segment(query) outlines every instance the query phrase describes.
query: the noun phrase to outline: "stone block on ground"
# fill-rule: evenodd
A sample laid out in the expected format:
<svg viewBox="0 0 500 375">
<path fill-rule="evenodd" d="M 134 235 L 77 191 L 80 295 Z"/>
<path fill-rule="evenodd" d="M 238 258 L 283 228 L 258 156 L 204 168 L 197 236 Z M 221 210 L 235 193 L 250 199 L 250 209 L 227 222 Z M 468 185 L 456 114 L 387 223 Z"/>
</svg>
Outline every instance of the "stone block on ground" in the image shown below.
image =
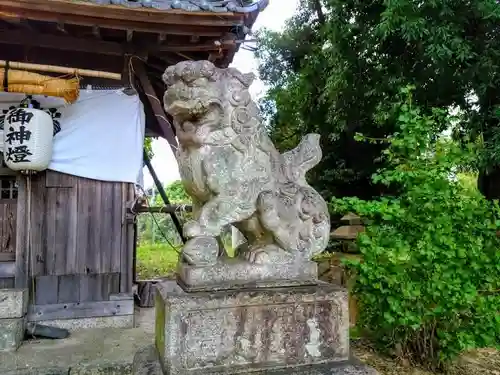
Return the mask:
<svg viewBox="0 0 500 375">
<path fill-rule="evenodd" d="M 0 289 L 0 319 L 6 319 L 19 318 L 24 317 L 27 311 L 28 298 L 28 294 L 27 289 Z"/>
<path fill-rule="evenodd" d="M 132 375 L 132 363 L 112 363 L 108 361 L 102 361 L 102 363 L 98 364 L 95 363 L 82 365 L 81 364 L 70 368 L 68 375 Z"/>
<path fill-rule="evenodd" d="M 68 369 L 66 368 L 59 368 L 55 367 L 57 368 L 32 368 L 12 370 L 11 371 L 3 372 L 2 375 L 68 375 Z"/>
<path fill-rule="evenodd" d="M 135 354 L 133 364 L 133 368 L 132 375 L 163 375 L 159 359 L 157 350 L 154 345 L 150 345 L 141 349 Z"/>
<path fill-rule="evenodd" d="M 129 329 L 135 327 L 134 314 L 123 315 L 87 318 L 63 319 L 41 321 L 38 323 L 45 325 L 69 330 L 71 332 L 79 331 L 89 329 L 118 328 Z"/>
<path fill-rule="evenodd" d="M 22 342 L 24 337 L 25 327 L 25 318 L 16 318 L 12 319 L 0 319 L 0 352 L 5 351 L 14 351 L 18 349 Z"/>
<path fill-rule="evenodd" d="M 230 373 L 288 368 L 299 366 L 326 363 L 335 364 L 349 360 L 348 311 L 347 293 L 345 289 L 325 283 L 311 286 L 280 288 L 262 288 L 250 290 L 187 293 L 173 282 L 159 284 L 156 303 L 156 345 L 164 371 L 170 375 L 194 375 L 210 373 L 226 373 L 230 367 Z"/>
</svg>

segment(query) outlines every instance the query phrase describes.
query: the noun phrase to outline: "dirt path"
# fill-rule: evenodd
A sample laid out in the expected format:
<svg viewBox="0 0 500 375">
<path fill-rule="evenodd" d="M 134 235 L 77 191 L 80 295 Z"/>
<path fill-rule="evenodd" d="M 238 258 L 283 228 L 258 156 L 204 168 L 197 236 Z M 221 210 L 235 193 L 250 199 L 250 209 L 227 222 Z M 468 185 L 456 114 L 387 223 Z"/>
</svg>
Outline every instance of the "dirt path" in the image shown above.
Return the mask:
<svg viewBox="0 0 500 375">
<path fill-rule="evenodd" d="M 463 354 L 450 365 L 447 371 L 447 375 L 500 375 L 500 351 L 495 349 L 478 349 Z M 432 372 L 417 368 L 408 366 L 404 366 L 396 360 L 382 356 L 374 352 L 369 346 L 359 340 L 352 340 L 351 344 L 354 354 L 358 359 L 379 371 L 380 375 L 436 375 L 440 373 Z"/>
<path fill-rule="evenodd" d="M 357 340 L 352 340 L 351 343 L 354 355 L 361 361 L 375 368 L 382 375 L 437 375 L 435 373 L 412 367 L 407 367 L 403 366 L 395 360 L 388 357 L 384 357 L 376 353 L 369 347 Z"/>
</svg>

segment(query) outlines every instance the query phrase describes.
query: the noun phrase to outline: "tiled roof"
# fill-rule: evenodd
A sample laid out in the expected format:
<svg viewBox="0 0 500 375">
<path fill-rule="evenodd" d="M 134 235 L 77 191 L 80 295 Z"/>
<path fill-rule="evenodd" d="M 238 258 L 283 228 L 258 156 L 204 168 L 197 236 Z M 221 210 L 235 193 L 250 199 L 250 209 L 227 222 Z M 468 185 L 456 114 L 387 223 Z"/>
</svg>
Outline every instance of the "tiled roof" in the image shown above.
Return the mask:
<svg viewBox="0 0 500 375">
<path fill-rule="evenodd" d="M 224 13 L 224 12 L 247 13 L 251 13 L 262 10 L 268 5 L 269 0 L 85 0 L 93 3 L 103 5 L 120 5 L 131 8 L 138 8 L 143 7 L 148 8 L 152 8 L 160 10 L 169 10 L 174 9 L 188 11 L 198 12 L 202 11 Z"/>
</svg>

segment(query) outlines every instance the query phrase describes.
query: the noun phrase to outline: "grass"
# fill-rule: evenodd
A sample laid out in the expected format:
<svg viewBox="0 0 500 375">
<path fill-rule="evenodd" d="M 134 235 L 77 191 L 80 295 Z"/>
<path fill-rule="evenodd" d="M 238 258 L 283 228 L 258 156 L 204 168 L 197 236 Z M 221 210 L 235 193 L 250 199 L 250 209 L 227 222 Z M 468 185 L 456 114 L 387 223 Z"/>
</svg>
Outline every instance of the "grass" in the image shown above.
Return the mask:
<svg viewBox="0 0 500 375">
<path fill-rule="evenodd" d="M 178 256 L 179 249 L 174 248 L 167 244 L 141 244 L 137 249 L 137 276 L 139 280 L 144 280 L 168 277 L 172 277 L 175 272 Z"/>
</svg>

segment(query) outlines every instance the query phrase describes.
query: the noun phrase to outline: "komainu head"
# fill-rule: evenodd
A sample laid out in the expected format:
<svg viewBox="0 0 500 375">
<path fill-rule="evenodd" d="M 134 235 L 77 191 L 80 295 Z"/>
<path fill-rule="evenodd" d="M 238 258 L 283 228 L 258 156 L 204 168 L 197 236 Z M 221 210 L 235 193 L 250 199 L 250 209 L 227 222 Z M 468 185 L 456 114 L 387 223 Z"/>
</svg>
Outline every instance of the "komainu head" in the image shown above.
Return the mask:
<svg viewBox="0 0 500 375">
<path fill-rule="evenodd" d="M 182 131 L 193 134 L 200 139 L 209 139 L 212 133 L 218 131 L 224 131 L 227 138 L 253 134 L 258 130 L 263 128 L 257 106 L 252 100 L 248 89 L 256 77 L 252 74 L 243 74 L 235 69 L 219 69 L 210 62 L 206 61 L 185 61 L 169 67 L 163 75 L 163 79 L 168 87 L 164 97 L 165 110 L 173 117 L 177 127 Z"/>
</svg>

